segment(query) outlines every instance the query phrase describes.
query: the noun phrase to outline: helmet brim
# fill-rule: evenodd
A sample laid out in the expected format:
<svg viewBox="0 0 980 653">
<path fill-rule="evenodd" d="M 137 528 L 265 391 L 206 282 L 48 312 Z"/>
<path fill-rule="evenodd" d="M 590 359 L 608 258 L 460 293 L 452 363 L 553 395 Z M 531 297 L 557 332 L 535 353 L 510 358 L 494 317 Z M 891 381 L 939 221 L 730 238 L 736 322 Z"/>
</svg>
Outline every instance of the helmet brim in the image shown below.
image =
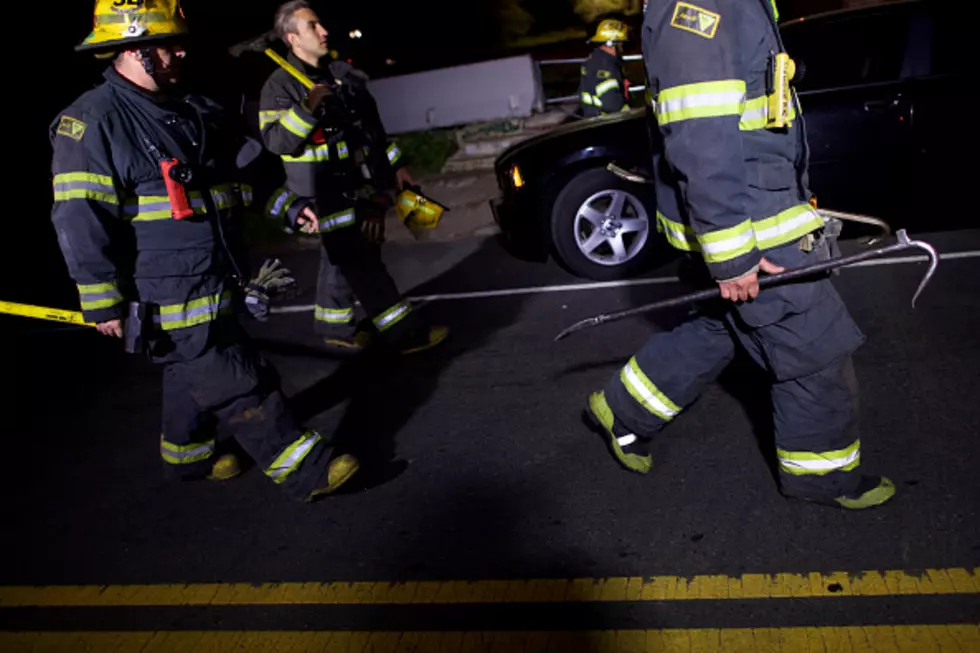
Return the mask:
<svg viewBox="0 0 980 653">
<path fill-rule="evenodd" d="M 96 53 L 128 50 L 149 45 L 155 45 L 186 40 L 188 36 L 188 32 L 177 32 L 164 34 L 150 35 L 92 43 L 82 43 L 74 47 L 75 52 L 83 52 Z"/>
</svg>

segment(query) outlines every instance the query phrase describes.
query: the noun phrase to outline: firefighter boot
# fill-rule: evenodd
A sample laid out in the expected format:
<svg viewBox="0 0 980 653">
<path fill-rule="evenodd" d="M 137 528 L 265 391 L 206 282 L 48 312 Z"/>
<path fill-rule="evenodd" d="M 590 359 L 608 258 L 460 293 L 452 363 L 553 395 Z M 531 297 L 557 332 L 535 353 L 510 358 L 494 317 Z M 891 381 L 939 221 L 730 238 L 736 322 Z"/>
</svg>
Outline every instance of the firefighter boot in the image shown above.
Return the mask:
<svg viewBox="0 0 980 653">
<path fill-rule="evenodd" d="M 414 336 L 403 343 L 399 343 L 399 351 L 403 354 L 410 354 L 419 352 L 433 348 L 445 340 L 449 334 L 449 328 L 446 326 L 432 326 L 421 330 Z"/>
<path fill-rule="evenodd" d="M 648 451 L 649 439 L 629 432 L 615 417 L 604 396 L 604 391 L 590 394 L 586 417 L 594 429 L 600 432 L 606 440 L 612 455 L 618 462 L 630 471 L 645 474 L 650 471 L 652 464 L 652 458 Z"/>
<path fill-rule="evenodd" d="M 237 457 L 233 454 L 228 453 L 219 457 L 212 467 L 211 471 L 207 478 L 209 480 L 221 481 L 230 479 L 241 474 L 241 467 Z"/>
<path fill-rule="evenodd" d="M 896 494 L 896 487 L 889 478 L 877 476 L 862 476 L 855 490 L 849 494 L 831 498 L 814 498 L 803 496 L 786 495 L 789 497 L 829 506 L 853 510 L 872 508 L 882 505 L 891 499 Z"/>
<path fill-rule="evenodd" d="M 431 326 L 419 329 L 407 337 L 399 340 L 392 345 L 403 355 L 411 354 L 431 349 L 447 339 L 450 329 L 446 326 Z M 355 339 L 363 349 L 369 346 L 379 339 L 378 335 L 368 330 L 363 330 L 356 334 Z"/>
<path fill-rule="evenodd" d="M 307 498 L 308 502 L 312 501 L 318 497 L 332 493 L 349 480 L 359 469 L 359 461 L 354 456 L 347 454 L 343 454 L 331 461 L 328 467 L 327 480 L 327 484 L 310 492 Z"/>
</svg>

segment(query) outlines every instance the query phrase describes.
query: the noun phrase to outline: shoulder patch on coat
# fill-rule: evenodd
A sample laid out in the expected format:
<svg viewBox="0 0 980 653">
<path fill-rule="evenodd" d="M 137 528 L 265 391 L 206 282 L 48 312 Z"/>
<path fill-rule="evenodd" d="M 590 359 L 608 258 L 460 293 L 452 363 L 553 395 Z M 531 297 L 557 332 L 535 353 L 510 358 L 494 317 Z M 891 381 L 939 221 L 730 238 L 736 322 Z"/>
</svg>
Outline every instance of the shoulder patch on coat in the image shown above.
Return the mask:
<svg viewBox="0 0 980 653">
<path fill-rule="evenodd" d="M 287 97 L 277 96 L 274 101 L 281 107 L 287 109 L 292 107 L 294 103 L 292 99 Z"/>
<path fill-rule="evenodd" d="M 67 115 L 62 115 L 58 124 L 56 131 L 57 134 L 71 138 L 77 141 L 81 141 L 87 127 L 86 123 Z"/>
<path fill-rule="evenodd" d="M 602 79 L 606 79 L 610 78 L 613 74 L 609 71 L 607 70 L 598 70 L 596 74 L 598 78 Z"/>
<path fill-rule="evenodd" d="M 714 38 L 721 16 L 718 14 L 686 2 L 677 2 L 670 24 L 676 28 L 691 32 L 708 39 Z"/>
</svg>

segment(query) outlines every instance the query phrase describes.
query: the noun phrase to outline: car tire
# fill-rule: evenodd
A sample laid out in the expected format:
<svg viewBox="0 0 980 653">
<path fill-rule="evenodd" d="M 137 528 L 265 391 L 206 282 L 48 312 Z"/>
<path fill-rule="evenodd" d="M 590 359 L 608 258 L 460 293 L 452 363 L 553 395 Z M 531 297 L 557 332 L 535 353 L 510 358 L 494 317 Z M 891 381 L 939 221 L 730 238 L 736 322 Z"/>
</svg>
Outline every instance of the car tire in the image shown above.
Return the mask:
<svg viewBox="0 0 980 653">
<path fill-rule="evenodd" d="M 593 168 L 577 174 L 559 191 L 552 209 L 551 222 L 551 235 L 556 257 L 567 270 L 577 276 L 600 281 L 630 278 L 650 268 L 662 246 L 663 240 L 656 228 L 656 206 L 653 186 L 626 181 L 603 168 Z"/>
</svg>

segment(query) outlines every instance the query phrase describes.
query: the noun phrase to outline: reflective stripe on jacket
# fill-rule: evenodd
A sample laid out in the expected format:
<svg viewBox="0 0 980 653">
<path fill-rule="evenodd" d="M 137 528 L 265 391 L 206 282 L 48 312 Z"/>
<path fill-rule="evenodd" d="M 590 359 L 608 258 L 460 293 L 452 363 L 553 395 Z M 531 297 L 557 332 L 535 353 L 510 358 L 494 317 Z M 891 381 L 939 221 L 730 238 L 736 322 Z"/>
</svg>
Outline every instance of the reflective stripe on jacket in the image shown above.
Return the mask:
<svg viewBox="0 0 980 653">
<path fill-rule="evenodd" d="M 714 279 L 732 279 L 752 270 L 766 249 L 790 243 L 823 225 L 822 219 L 809 205 L 806 168 L 807 154 L 802 112 L 794 92 L 791 127 L 767 130 L 770 54 L 782 51 L 770 0 L 706 0 L 694 3 L 650 0 L 643 23 L 642 46 L 648 81 L 648 104 L 652 107 L 658 226 L 671 244 L 682 250 L 701 253 Z"/>
</svg>

